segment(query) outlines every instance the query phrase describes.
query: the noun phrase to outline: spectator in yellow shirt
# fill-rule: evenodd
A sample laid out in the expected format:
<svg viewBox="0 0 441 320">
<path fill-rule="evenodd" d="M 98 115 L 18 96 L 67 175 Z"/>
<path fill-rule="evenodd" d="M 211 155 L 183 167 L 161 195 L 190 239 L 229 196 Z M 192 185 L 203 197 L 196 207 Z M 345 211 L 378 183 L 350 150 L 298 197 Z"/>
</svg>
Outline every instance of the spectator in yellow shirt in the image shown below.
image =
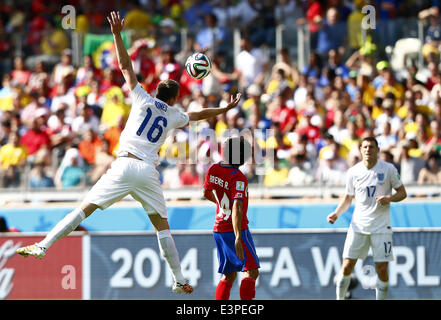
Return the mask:
<svg viewBox="0 0 441 320">
<path fill-rule="evenodd" d="M 372 100 L 372 105 L 371 118 L 375 121 L 378 117 L 380 115 L 383 113 L 382 105 L 383 101 L 383 97 L 377 96 L 375 96 Z"/>
<path fill-rule="evenodd" d="M 365 5 L 365 1 L 361 0 L 355 0 L 354 3 L 355 9 L 348 17 L 347 24 L 348 42 L 350 49 L 355 50 L 359 49 L 363 45 L 362 38 L 362 28 L 361 30 L 362 21 L 365 16 L 361 11 L 364 5 Z"/>
<path fill-rule="evenodd" d="M 0 187 L 19 187 L 20 183 L 20 171 L 21 167 L 25 165 L 28 153 L 25 147 L 19 144 L 19 140 L 20 138 L 18 133 L 14 131 L 10 133 L 9 142 L 0 149 L 0 163 L 2 171 L 1 172 L 1 180 Z"/>
<path fill-rule="evenodd" d="M 264 185 L 267 187 L 281 186 L 289 184 L 289 179 L 288 181 L 289 173 L 289 168 L 280 164 L 280 161 L 277 156 L 274 159 L 274 166 L 267 168 L 264 180 Z"/>
<path fill-rule="evenodd" d="M 351 152 L 352 148 L 356 147 L 357 146 L 359 141 L 360 141 L 360 137 L 358 137 L 356 133 L 357 127 L 356 123 L 353 121 L 348 121 L 347 123 L 347 127 L 349 135 L 345 138 L 343 140 L 341 144 L 344 147 Z"/>
<path fill-rule="evenodd" d="M 421 94 L 419 93 L 409 90 L 405 92 L 405 96 L 404 103 L 401 107 L 399 107 L 396 113 L 400 118 L 405 119 L 409 113 L 409 112 L 413 111 L 414 112 L 423 114 L 426 116 L 430 116 L 434 113 L 433 112 L 428 106 L 422 105 L 417 105 L 416 103 L 417 99 L 417 95 Z"/>
<path fill-rule="evenodd" d="M 0 158 L 1 168 L 5 170 L 12 166 L 19 166 L 24 164 L 26 160 L 28 154 L 27 149 L 23 146 L 19 144 L 19 134 L 16 132 L 11 132 L 9 138 L 9 142 L 0 149 Z"/>
<path fill-rule="evenodd" d="M 371 85 L 369 77 L 363 74 L 358 73 L 357 78 L 357 85 L 360 89 L 362 93 L 362 102 L 368 106 L 373 106 L 374 104 L 375 92 L 375 88 Z"/>
<path fill-rule="evenodd" d="M 131 29 L 137 31 L 146 31 L 151 25 L 151 19 L 149 15 L 144 11 L 141 9 L 140 4 L 135 1 L 131 3 L 131 9 L 129 10 L 124 18 L 124 22 L 125 26 L 127 29 Z"/>
<path fill-rule="evenodd" d="M 68 39 L 65 33 L 62 29 L 56 29 L 52 22 L 47 21 L 46 27 L 45 29 L 43 38 L 41 44 L 41 49 L 43 54 L 54 55 L 60 55 L 68 46 Z"/>
<path fill-rule="evenodd" d="M 337 152 L 338 156 L 345 160 L 348 159 L 349 155 L 349 151 L 345 145 L 342 145 L 336 142 L 331 134 L 327 133 L 324 136 L 325 143 L 326 145 L 321 148 L 319 152 L 319 160 L 325 159 L 324 158 L 323 154 L 324 155 L 327 150 L 337 150 Z"/>
<path fill-rule="evenodd" d="M 109 128 L 117 126 L 119 119 L 122 116 L 126 121 L 130 111 L 130 106 L 124 103 L 124 94 L 120 88 L 116 87 L 112 87 L 112 88 L 108 90 L 105 94 L 107 99 L 103 107 L 101 118 L 101 122 L 104 128 Z"/>
<path fill-rule="evenodd" d="M 78 33 L 86 33 L 90 30 L 90 26 L 91 24 L 87 15 L 81 12 L 77 15 L 76 22 L 76 30 L 74 30 Z"/>
<path fill-rule="evenodd" d="M 248 99 L 245 100 L 241 107 L 242 110 L 245 115 L 246 119 L 249 120 L 250 114 L 254 113 L 258 113 L 257 114 L 259 118 L 263 115 L 264 115 L 266 111 L 266 107 L 265 106 L 261 101 L 262 90 L 261 90 L 260 86 L 256 85 L 257 84 L 253 84 L 248 87 L 247 91 Z"/>
<path fill-rule="evenodd" d="M 387 68 L 383 70 L 384 83 L 378 88 L 378 90 L 383 92 L 384 94 L 391 93 L 395 96 L 396 99 L 402 99 L 404 95 L 405 88 L 402 84 L 396 81 L 393 71 L 391 68 Z"/>
</svg>

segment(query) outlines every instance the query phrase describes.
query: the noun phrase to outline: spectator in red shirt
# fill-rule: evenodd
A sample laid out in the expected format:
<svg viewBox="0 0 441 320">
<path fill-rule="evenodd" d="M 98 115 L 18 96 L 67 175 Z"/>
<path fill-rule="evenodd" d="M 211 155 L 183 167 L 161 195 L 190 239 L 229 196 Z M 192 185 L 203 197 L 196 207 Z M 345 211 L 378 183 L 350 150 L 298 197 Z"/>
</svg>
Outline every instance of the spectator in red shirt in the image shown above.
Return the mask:
<svg viewBox="0 0 441 320">
<path fill-rule="evenodd" d="M 304 124 L 298 127 L 297 134 L 301 135 L 305 134 L 308 138 L 309 141 L 315 144 L 319 139 L 321 135 L 320 130 L 319 128 L 311 123 L 311 118 L 316 114 L 314 111 L 310 110 L 305 110 L 304 114 L 304 118 L 305 120 Z"/>
<path fill-rule="evenodd" d="M 291 91 L 287 86 L 275 99 L 276 106 L 272 115 L 272 121 L 279 124 L 281 132 L 284 133 L 290 132 L 296 127 L 297 123 L 297 113 L 294 107 L 294 103 L 292 99 L 288 99 L 288 93 L 291 93 Z"/>
<path fill-rule="evenodd" d="M 311 49 L 315 49 L 317 45 L 319 26 L 315 23 L 321 19 L 324 13 L 324 9 L 320 2 L 321 1 L 313 0 L 307 0 L 306 3 L 307 7 L 306 14 L 306 19 L 302 18 L 298 19 L 298 24 L 300 25 L 308 23 L 309 30 L 311 35 Z"/>
<path fill-rule="evenodd" d="M 199 186 L 201 185 L 201 181 L 196 169 L 196 165 L 194 164 L 190 164 L 188 165 L 183 165 L 185 166 L 184 170 L 180 173 L 180 178 L 181 186 Z"/>
<path fill-rule="evenodd" d="M 20 143 L 27 148 L 29 155 L 34 155 L 38 151 L 44 147 L 51 147 L 50 141 L 50 137 L 43 128 L 46 121 L 45 115 L 41 114 L 38 111 L 35 117 L 30 123 L 30 127 L 29 128 L 20 139 Z"/>
<path fill-rule="evenodd" d="M 29 24 L 29 28 L 25 41 L 25 45 L 31 53 L 33 51 L 40 46 L 41 42 L 43 39 L 43 37 L 46 25 L 46 20 L 44 16 L 45 12 L 43 11 L 39 11 L 32 19 Z"/>
<path fill-rule="evenodd" d="M 23 57 L 19 56 L 16 56 L 14 60 L 14 69 L 13 69 L 11 74 L 14 81 L 24 86 L 26 86 L 28 83 L 31 76 L 31 71 L 27 70 L 25 66 L 25 62 Z"/>
<path fill-rule="evenodd" d="M 161 59 L 156 65 L 156 75 L 157 79 L 154 85 L 155 89 L 158 81 L 169 79 L 172 79 L 179 82 L 181 74 L 181 68 L 180 64 L 176 61 L 175 57 L 175 53 L 171 47 L 166 46 L 162 48 L 161 55 Z"/>
<path fill-rule="evenodd" d="M 155 63 L 150 53 L 150 49 L 148 45 L 145 41 L 136 41 L 133 48 L 129 51 L 135 73 L 141 75 L 143 79 L 143 83 L 146 87 L 146 89 L 149 93 L 155 89 L 152 85 L 154 79 L 155 73 Z"/>
<path fill-rule="evenodd" d="M 47 12 L 48 9 L 49 11 L 49 7 L 46 5 L 44 0 L 32 0 L 31 7 L 31 9 L 34 14 L 38 14 Z"/>
<path fill-rule="evenodd" d="M 181 88 L 180 89 L 180 94 L 179 99 L 183 99 L 182 98 L 187 96 L 191 96 L 194 89 L 196 88 L 200 88 L 202 84 L 203 79 L 195 79 L 190 76 L 187 72 L 182 72 L 179 82 Z"/>
<path fill-rule="evenodd" d="M 426 84 L 426 88 L 429 90 L 433 90 L 432 89 L 435 84 L 437 84 L 437 76 L 440 72 L 439 68 L 437 63 L 433 62 L 430 62 L 427 67 L 430 71 L 430 76 L 427 80 Z"/>
<path fill-rule="evenodd" d="M 109 67 L 103 71 L 103 79 L 101 83 L 100 84 L 100 94 L 104 94 L 107 90 L 114 86 L 116 86 L 121 87 L 117 80 L 118 72 L 118 71 Z"/>
</svg>

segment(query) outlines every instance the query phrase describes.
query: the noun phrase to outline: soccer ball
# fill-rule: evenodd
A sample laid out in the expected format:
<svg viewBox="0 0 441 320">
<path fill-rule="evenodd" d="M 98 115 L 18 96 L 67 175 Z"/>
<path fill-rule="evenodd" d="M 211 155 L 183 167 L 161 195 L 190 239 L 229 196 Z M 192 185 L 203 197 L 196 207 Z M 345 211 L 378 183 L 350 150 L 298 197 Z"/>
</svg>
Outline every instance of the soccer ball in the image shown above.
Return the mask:
<svg viewBox="0 0 441 320">
<path fill-rule="evenodd" d="M 197 79 L 202 79 L 209 75 L 211 71 L 211 62 L 207 55 L 197 52 L 192 55 L 188 57 L 185 66 L 187 72 L 192 78 Z"/>
</svg>

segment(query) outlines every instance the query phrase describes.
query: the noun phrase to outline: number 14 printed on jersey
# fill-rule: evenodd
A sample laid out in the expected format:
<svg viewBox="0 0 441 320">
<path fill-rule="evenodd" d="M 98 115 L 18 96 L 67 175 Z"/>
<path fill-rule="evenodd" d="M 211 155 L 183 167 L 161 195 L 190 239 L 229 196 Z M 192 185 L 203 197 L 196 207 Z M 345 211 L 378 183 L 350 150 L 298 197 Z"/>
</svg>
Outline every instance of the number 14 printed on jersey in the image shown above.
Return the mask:
<svg viewBox="0 0 441 320">
<path fill-rule="evenodd" d="M 214 190 L 212 191 L 217 202 L 219 206 L 219 213 L 216 215 L 221 218 L 222 218 L 226 221 L 228 220 L 231 215 L 230 202 L 229 198 L 228 197 L 224 191 L 223 196 L 220 202 L 219 201 L 216 192 L 216 190 Z"/>
</svg>

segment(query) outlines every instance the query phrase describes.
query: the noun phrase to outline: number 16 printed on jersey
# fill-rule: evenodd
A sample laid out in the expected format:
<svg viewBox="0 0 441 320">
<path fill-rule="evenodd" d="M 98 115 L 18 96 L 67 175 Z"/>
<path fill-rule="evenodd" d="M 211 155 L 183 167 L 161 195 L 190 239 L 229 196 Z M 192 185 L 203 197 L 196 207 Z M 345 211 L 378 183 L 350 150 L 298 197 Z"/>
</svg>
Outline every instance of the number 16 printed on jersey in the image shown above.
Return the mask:
<svg viewBox="0 0 441 320">
<path fill-rule="evenodd" d="M 159 140 L 163 132 L 163 128 L 167 127 L 167 120 L 165 117 L 161 116 L 157 116 L 154 120 L 150 128 L 147 133 L 147 138 L 150 142 L 155 143 Z M 147 114 L 137 131 L 136 134 L 140 137 L 142 133 L 150 120 L 151 116 L 152 116 L 152 112 L 150 108 L 147 108 Z M 161 127 L 161 123 L 162 121 L 162 125 Z"/>
</svg>

